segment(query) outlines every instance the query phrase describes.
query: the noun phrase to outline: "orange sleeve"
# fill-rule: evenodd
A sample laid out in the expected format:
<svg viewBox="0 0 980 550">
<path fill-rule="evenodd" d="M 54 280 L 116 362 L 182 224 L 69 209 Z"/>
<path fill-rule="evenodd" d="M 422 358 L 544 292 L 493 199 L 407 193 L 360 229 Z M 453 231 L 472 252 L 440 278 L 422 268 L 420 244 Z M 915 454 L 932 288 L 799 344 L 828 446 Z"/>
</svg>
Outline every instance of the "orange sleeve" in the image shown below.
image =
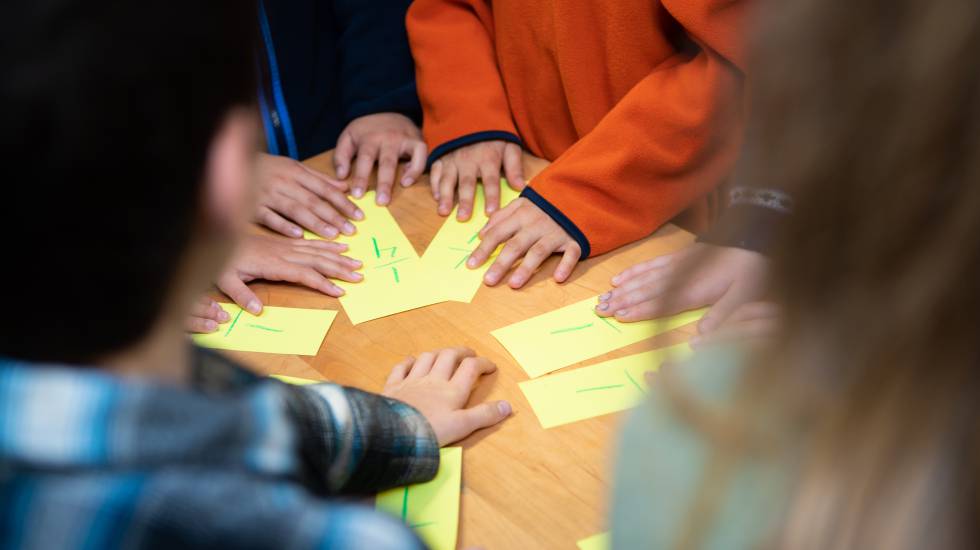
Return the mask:
<svg viewBox="0 0 980 550">
<path fill-rule="evenodd" d="M 423 135 L 431 151 L 429 163 L 452 150 L 472 143 L 494 139 L 501 139 L 521 144 L 513 122 L 497 64 L 493 40 L 493 15 L 488 0 L 415 0 L 408 11 L 407 24 L 409 40 L 416 66 L 416 82 L 423 113 Z"/>
<path fill-rule="evenodd" d="M 532 181 L 522 194 L 554 218 L 582 246 L 583 256 L 600 254 L 650 234 L 706 194 L 727 177 L 740 147 L 742 94 L 741 47 L 737 38 L 740 34 L 738 1 L 676 2 L 663 2 L 699 47 L 695 53 L 679 53 L 662 63 L 632 88 L 600 122 Z M 675 11 L 672 4 L 684 4 Z"/>
</svg>

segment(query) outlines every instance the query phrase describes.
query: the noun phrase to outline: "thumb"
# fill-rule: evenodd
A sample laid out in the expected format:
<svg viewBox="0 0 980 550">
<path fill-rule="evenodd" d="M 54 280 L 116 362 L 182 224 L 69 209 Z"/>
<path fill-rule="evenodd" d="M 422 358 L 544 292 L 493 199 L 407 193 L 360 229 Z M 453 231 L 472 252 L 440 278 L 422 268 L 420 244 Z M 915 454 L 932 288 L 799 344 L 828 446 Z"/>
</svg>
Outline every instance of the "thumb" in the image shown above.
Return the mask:
<svg viewBox="0 0 980 550">
<path fill-rule="evenodd" d="M 483 403 L 467 409 L 462 410 L 457 413 L 458 423 L 458 431 L 454 440 L 462 439 L 477 430 L 495 425 L 507 418 L 512 414 L 512 406 L 506 401 L 496 401 Z"/>
<path fill-rule="evenodd" d="M 229 273 L 220 278 L 217 285 L 219 289 L 227 295 L 237 304 L 244 309 L 255 315 L 259 315 L 262 311 L 262 303 L 254 293 L 237 277 L 233 273 Z"/>
<path fill-rule="evenodd" d="M 709 310 L 699 322 L 697 326 L 699 334 L 707 334 L 714 330 L 724 322 L 745 300 L 742 293 L 735 288 L 735 284 L 732 284 L 721 297 Z"/>
</svg>

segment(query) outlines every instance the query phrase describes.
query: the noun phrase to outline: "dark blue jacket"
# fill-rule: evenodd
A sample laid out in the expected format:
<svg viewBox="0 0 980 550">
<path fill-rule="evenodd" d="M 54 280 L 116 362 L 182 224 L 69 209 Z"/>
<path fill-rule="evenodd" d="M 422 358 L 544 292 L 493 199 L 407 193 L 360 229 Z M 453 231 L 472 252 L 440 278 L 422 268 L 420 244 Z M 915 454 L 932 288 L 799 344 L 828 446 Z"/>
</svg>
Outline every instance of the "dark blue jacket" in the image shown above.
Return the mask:
<svg viewBox="0 0 980 550">
<path fill-rule="evenodd" d="M 384 112 L 398 112 L 421 124 L 421 111 L 415 85 L 415 75 L 405 27 L 405 15 L 411 0 L 263 0 L 260 4 L 260 23 L 263 28 L 263 38 L 258 57 L 261 79 L 260 94 L 269 108 L 263 110 L 270 152 L 304 159 L 335 147 L 338 136 L 348 122 L 363 115 Z"/>
</svg>

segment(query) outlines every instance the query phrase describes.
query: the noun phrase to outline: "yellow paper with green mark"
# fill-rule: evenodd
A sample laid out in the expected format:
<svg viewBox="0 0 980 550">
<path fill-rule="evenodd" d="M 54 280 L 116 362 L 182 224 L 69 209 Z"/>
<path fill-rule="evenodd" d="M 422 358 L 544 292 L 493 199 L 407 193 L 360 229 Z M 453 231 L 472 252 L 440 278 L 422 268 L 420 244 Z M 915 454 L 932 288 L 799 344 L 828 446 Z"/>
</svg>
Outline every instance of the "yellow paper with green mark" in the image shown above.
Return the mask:
<svg viewBox="0 0 980 550">
<path fill-rule="evenodd" d="M 577 544 L 579 550 L 607 550 L 612 547 L 609 532 L 603 532 L 578 541 Z"/>
<path fill-rule="evenodd" d="M 364 220 L 353 222 L 358 231 L 352 236 L 341 235 L 335 241 L 347 244 L 349 248 L 345 255 L 363 261 L 360 272 L 365 277 L 361 282 L 355 283 L 335 281 L 347 293 L 339 299 L 351 321 L 355 324 L 436 303 L 446 301 L 439 291 L 439 285 L 429 276 L 415 250 L 386 207 L 375 205 L 375 191 L 369 191 L 361 198 L 352 200 L 364 213 Z M 307 231 L 306 238 L 319 238 Z"/>
<path fill-rule="evenodd" d="M 593 309 L 599 300 L 593 297 L 527 320 L 498 329 L 491 333 L 507 350 L 527 373 L 529 377 L 533 378 L 616 349 L 641 341 L 696 321 L 702 317 L 706 309 L 691 311 L 667 318 L 629 323 L 623 323 L 611 318 L 598 316 Z"/>
<path fill-rule="evenodd" d="M 683 360 L 691 354 L 688 344 L 681 344 L 666 348 L 645 352 L 519 383 L 520 388 L 545 429 L 581 420 L 625 410 L 638 404 L 648 390 L 644 378 L 645 373 L 654 371 L 666 360 Z"/>
<path fill-rule="evenodd" d="M 462 447 L 448 447 L 440 450 L 440 466 L 436 477 L 428 482 L 390 490 L 377 495 L 376 502 L 377 509 L 387 512 L 399 518 L 415 531 L 432 550 L 454 550 L 456 546 L 459 516 L 462 464 Z"/>
<path fill-rule="evenodd" d="M 220 306 L 230 315 L 231 321 L 219 326 L 219 331 L 208 334 L 197 334 L 192 337 L 197 344 L 209 348 L 256 352 L 305 355 L 311 356 L 316 355 L 337 313 L 332 310 L 309 309 L 266 306 L 258 317 L 233 304 L 221 303 Z"/>
<path fill-rule="evenodd" d="M 483 276 L 500 250 L 500 246 L 489 260 L 478 268 L 470 269 L 466 266 L 466 261 L 480 243 L 478 233 L 488 221 L 488 217 L 485 213 L 485 203 L 483 187 L 480 183 L 477 187 L 472 218 L 462 223 L 456 219 L 458 205 L 444 223 L 424 253 L 422 260 L 426 269 L 437 276 L 441 290 L 447 299 L 470 303 L 482 283 Z M 501 207 L 505 206 L 518 197 L 520 192 L 510 188 L 505 179 L 501 181 Z"/>
<path fill-rule="evenodd" d="M 291 376 L 274 374 L 270 374 L 269 377 L 274 378 L 288 384 L 297 385 L 310 385 L 322 383 L 327 382 L 323 380 L 315 380 Z"/>
</svg>

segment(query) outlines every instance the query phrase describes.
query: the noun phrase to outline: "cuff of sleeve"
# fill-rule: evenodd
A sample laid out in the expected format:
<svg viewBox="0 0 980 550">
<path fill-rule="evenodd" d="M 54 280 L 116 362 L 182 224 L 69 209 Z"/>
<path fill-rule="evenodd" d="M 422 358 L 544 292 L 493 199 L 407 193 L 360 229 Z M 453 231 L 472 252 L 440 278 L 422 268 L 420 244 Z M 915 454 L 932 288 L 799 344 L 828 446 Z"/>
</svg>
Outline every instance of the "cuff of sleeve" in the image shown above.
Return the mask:
<svg viewBox="0 0 980 550">
<path fill-rule="evenodd" d="M 517 144 L 523 148 L 523 144 L 519 136 L 511 132 L 499 130 L 493 130 L 474 133 L 459 137 L 444 143 L 434 148 L 431 152 L 427 161 L 426 170 L 430 169 L 432 164 L 442 156 L 459 148 L 479 142 L 494 140 L 502 140 Z"/>
<path fill-rule="evenodd" d="M 591 247 L 590 243 L 583 232 L 579 229 L 573 221 L 529 186 L 525 187 L 520 196 L 529 200 L 547 214 L 567 232 L 579 245 L 582 251 L 581 258 L 584 259 L 589 257 L 591 253 Z"/>
</svg>

